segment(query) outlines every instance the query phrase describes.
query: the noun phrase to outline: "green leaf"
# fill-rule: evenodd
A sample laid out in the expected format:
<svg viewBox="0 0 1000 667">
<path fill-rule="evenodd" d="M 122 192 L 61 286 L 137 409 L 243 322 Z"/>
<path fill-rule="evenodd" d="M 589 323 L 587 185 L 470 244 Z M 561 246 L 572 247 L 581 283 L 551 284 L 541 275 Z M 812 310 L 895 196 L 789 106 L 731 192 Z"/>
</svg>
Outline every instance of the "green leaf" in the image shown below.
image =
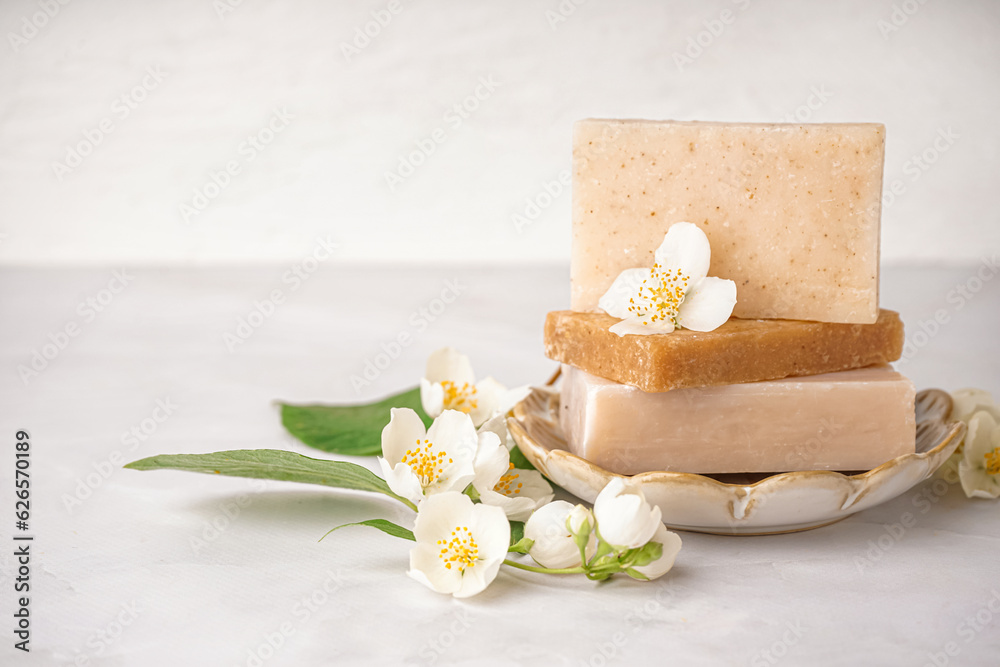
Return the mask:
<svg viewBox="0 0 1000 667">
<path fill-rule="evenodd" d="M 320 541 L 333 532 L 342 528 L 353 526 L 367 526 L 379 529 L 383 532 L 392 536 L 413 541 L 415 541 L 415 537 L 412 531 L 384 519 L 373 519 L 359 522 L 346 524 L 333 528 L 321 537 Z"/>
<path fill-rule="evenodd" d="M 652 541 L 640 548 L 631 550 L 624 556 L 623 560 L 633 566 L 644 566 L 661 559 L 663 552 L 663 544 Z"/>
<path fill-rule="evenodd" d="M 510 450 L 510 462 L 513 463 L 515 468 L 529 470 L 537 470 L 524 455 L 516 445 Z"/>
<path fill-rule="evenodd" d="M 521 541 L 524 537 L 524 531 L 525 523 L 518 521 L 510 521 L 511 531 L 511 546 Z"/>
<path fill-rule="evenodd" d="M 296 405 L 280 403 L 282 423 L 289 433 L 305 444 L 323 451 L 345 455 L 366 456 L 381 454 L 381 430 L 390 422 L 390 408 L 412 408 L 428 428 L 432 421 L 422 409 L 419 388 L 414 388 L 373 403 L 354 405 Z"/>
<path fill-rule="evenodd" d="M 362 466 L 347 462 L 315 459 L 288 451 L 263 449 L 259 450 L 235 450 L 204 454 L 159 455 L 142 459 L 128 464 L 124 467 L 137 470 L 150 470 L 167 469 L 239 477 L 308 483 L 340 488 L 380 493 L 400 501 L 412 509 L 417 509 L 410 501 L 393 493 L 384 480 Z"/>
<path fill-rule="evenodd" d="M 535 542 L 528 538 L 522 538 L 516 542 L 512 543 L 508 550 L 510 552 L 523 554 L 527 554 Z"/>
</svg>

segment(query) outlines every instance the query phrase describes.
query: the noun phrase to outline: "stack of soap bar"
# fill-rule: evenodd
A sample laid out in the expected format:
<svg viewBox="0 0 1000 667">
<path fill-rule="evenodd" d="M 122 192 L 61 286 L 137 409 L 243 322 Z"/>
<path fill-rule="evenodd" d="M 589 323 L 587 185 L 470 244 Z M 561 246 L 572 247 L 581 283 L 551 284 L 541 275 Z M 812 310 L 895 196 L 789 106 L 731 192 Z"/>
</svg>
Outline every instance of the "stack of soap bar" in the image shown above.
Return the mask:
<svg viewBox="0 0 1000 667">
<path fill-rule="evenodd" d="M 561 393 L 561 426 L 572 452 L 608 470 L 626 475 L 655 470 L 701 473 L 770 472 L 822 469 L 849 471 L 868 470 L 902 454 L 913 452 L 915 439 L 914 387 L 910 381 L 886 366 L 797 378 L 654 393 L 599 378 L 576 368 L 564 366 Z"/>
<path fill-rule="evenodd" d="M 571 256 L 572 310 L 596 311 L 599 299 L 623 269 L 653 266 L 653 253 L 672 224 L 684 220 L 698 225 L 707 235 L 713 250 L 709 275 L 734 280 L 739 294 L 734 315 L 741 318 L 793 319 L 853 323 L 874 323 L 878 316 L 879 231 L 885 130 L 882 124 L 768 124 L 619 120 L 585 120 L 575 123 L 573 143 L 573 235 Z"/>
<path fill-rule="evenodd" d="M 549 312 L 545 325 L 545 348 L 548 357 L 607 379 L 634 386 L 647 392 L 661 392 L 684 387 L 712 386 L 819 374 L 889 363 L 900 358 L 904 341 L 902 324 L 897 313 L 882 309 L 876 323 L 863 325 L 781 320 L 772 321 L 731 319 L 716 330 L 709 332 L 678 330 L 668 334 L 618 336 L 608 329 L 619 320 L 606 314 L 565 311 Z"/>
</svg>

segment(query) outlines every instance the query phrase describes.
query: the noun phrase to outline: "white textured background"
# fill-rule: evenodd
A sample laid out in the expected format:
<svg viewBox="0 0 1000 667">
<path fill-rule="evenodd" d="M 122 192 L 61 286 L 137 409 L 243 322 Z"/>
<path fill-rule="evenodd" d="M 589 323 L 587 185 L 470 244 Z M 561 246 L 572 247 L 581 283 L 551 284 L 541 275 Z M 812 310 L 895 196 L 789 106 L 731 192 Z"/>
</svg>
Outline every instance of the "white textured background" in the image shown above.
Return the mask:
<svg viewBox="0 0 1000 667">
<path fill-rule="evenodd" d="M 809 121 L 882 121 L 888 128 L 886 182 L 900 181 L 900 193 L 883 212 L 883 256 L 886 261 L 972 262 L 1000 248 L 997 205 L 1000 87 L 1000 3 L 975 0 L 800 2 L 770 0 L 641 2 L 407 2 L 350 61 L 342 49 L 388 2 L 185 0 L 161 2 L 73 1 L 46 19 L 37 0 L 3 0 L 0 17 L 0 264 L 230 263 L 299 260 L 321 235 L 340 243 L 340 261 L 567 261 L 569 243 L 569 194 L 566 190 L 529 225 L 518 230 L 511 219 L 569 166 L 571 122 L 589 116 L 778 121 L 800 108 Z M 432 155 L 392 191 L 383 176 L 438 127 L 445 131 Z M 241 172 L 186 225 L 179 210 L 232 159 Z M 295 117 L 251 162 L 239 145 L 266 126 L 276 107 Z M 54 167 L 107 117 L 114 129 L 68 174 Z M 445 120 L 448 110 L 474 92 L 482 76 L 500 83 L 461 124 Z M 140 85 L 150 66 L 166 74 L 125 117 L 118 99 Z M 682 68 L 674 61 L 701 32 L 702 54 Z M 911 158 L 926 151 L 932 163 L 921 169 Z M 731 12 L 729 26 L 717 21 L 724 10 Z"/>
</svg>

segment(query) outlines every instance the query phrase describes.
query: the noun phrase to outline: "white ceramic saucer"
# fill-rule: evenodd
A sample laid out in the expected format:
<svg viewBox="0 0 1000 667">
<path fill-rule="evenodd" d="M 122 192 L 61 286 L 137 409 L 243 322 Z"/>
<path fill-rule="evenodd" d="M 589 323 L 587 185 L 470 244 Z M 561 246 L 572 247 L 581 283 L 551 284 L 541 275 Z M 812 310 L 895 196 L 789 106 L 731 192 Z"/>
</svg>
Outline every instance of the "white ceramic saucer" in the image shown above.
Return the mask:
<svg viewBox="0 0 1000 667">
<path fill-rule="evenodd" d="M 844 473 L 829 471 L 806 471 L 772 474 L 710 476 L 675 472 L 646 472 L 629 477 L 630 481 L 641 486 L 648 500 L 661 508 L 664 524 L 674 529 L 726 535 L 760 535 L 800 531 L 827 525 L 896 497 L 932 475 L 960 445 L 966 429 L 962 422 L 947 422 L 953 402 L 945 391 L 933 389 L 919 392 L 916 399 L 916 453 L 900 456 L 868 472 Z M 546 388 L 536 388 L 509 413 L 507 420 L 510 433 L 527 459 L 549 479 L 577 497 L 592 503 L 611 478 L 620 477 L 568 452 L 559 424 L 559 392 Z"/>
</svg>

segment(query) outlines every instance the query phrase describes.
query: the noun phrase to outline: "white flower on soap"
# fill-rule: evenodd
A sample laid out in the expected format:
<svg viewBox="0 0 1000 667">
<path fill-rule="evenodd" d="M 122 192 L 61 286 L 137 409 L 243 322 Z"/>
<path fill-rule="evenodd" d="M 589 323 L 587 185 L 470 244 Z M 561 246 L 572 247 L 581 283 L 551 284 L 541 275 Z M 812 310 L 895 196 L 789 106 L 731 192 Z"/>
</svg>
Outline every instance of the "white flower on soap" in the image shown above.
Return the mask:
<svg viewBox="0 0 1000 667">
<path fill-rule="evenodd" d="M 469 414 L 477 428 L 495 415 L 504 413 L 528 393 L 528 387 L 522 387 L 509 390 L 490 376 L 476 383 L 470 359 L 449 346 L 433 352 L 428 359 L 425 374 L 420 386 L 422 407 L 429 416 L 436 417 L 445 410 L 455 410 Z"/>
<path fill-rule="evenodd" d="M 982 410 L 972 415 L 968 420 L 968 429 L 964 444 L 962 458 L 958 466 L 959 477 L 963 489 L 968 497 L 995 498 L 1000 497 L 1000 426 L 990 411 Z"/>
<path fill-rule="evenodd" d="M 381 437 L 383 456 L 378 458 L 385 480 L 393 492 L 417 504 L 426 496 L 451 491 L 463 491 L 475 477 L 474 460 L 479 447 L 479 436 L 469 416 L 463 412 L 448 410 L 441 413 L 427 430 L 416 412 L 408 408 L 392 408 L 390 423 L 383 429 Z"/>
<path fill-rule="evenodd" d="M 449 492 L 427 498 L 419 507 L 413 531 L 416 544 L 411 550 L 409 576 L 439 593 L 450 594 L 458 598 L 470 597 L 484 590 L 495 578 L 508 550 L 510 538 L 510 523 L 500 508 L 474 503 L 468 496 L 457 492 Z"/>
<path fill-rule="evenodd" d="M 628 549 L 641 547 L 647 544 L 662 526 L 660 507 L 651 507 L 640 488 L 627 484 L 623 478 L 614 477 L 599 494 L 594 503 L 593 512 L 597 523 L 599 538 L 619 549 Z"/>
<path fill-rule="evenodd" d="M 705 332 L 716 329 L 728 320 L 736 304 L 736 286 L 733 281 L 707 276 L 711 254 L 710 244 L 704 232 L 692 223 L 678 222 L 671 226 L 654 255 L 655 264 L 651 269 L 637 268 L 623 271 L 599 301 L 599 307 L 612 316 L 623 320 L 609 328 L 617 335 L 671 333 L 676 327 Z"/>
<path fill-rule="evenodd" d="M 537 470 L 516 469 L 511 462 L 508 449 L 494 432 L 480 430 L 480 444 L 474 463 L 475 477 L 472 483 L 482 503 L 500 507 L 511 521 L 526 521 L 533 511 L 551 501 L 553 497 L 552 487 Z"/>
<path fill-rule="evenodd" d="M 575 506 L 563 500 L 552 502 L 535 511 L 525 523 L 524 537 L 531 539 L 533 543 L 529 550 L 529 555 L 540 565 L 547 568 L 559 569 L 577 567 L 582 564 L 580 549 L 575 536 L 580 535 L 586 542 L 584 556 L 589 560 L 597 550 L 597 540 L 593 530 L 595 522 L 592 512 L 580 504 Z"/>
</svg>

